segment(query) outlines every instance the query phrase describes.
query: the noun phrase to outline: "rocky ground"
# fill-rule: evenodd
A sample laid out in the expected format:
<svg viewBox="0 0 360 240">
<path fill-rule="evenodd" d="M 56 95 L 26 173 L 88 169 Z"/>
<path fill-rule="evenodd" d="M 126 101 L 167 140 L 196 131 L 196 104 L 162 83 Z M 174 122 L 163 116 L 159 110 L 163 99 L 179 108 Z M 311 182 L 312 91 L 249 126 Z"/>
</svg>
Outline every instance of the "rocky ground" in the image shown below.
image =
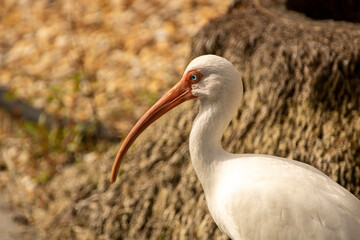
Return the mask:
<svg viewBox="0 0 360 240">
<path fill-rule="evenodd" d="M 213 0 L 209 1 L 201 0 L 166 1 L 162 0 L 87 1 L 5 0 L 0 5 L 0 86 L 5 87 L 10 91 L 6 96 L 10 99 L 18 98 L 59 118 L 65 117 L 80 121 L 100 122 L 117 130 L 121 136 L 127 132 L 137 118 L 171 85 L 177 81 L 188 61 L 190 39 L 208 20 L 225 12 L 230 1 Z M 11 117 L 8 113 L 0 111 L 0 185 L 1 193 L 17 210 L 16 214 L 10 211 L 9 216 L 17 215 L 28 225 L 39 225 L 38 219 L 47 212 L 51 198 L 57 196 L 56 187 L 48 187 L 52 179 L 62 172 L 70 165 L 79 165 L 83 162 L 94 162 L 113 158 L 119 145 L 98 139 L 84 140 L 78 125 L 71 123 L 64 129 L 55 128 L 50 130 L 39 125 Z M 65 184 L 77 186 L 78 179 L 69 179 Z M 34 232 L 29 231 L 23 236 L 34 236 Z M 96 176 L 105 179 L 109 176 Z"/>
</svg>

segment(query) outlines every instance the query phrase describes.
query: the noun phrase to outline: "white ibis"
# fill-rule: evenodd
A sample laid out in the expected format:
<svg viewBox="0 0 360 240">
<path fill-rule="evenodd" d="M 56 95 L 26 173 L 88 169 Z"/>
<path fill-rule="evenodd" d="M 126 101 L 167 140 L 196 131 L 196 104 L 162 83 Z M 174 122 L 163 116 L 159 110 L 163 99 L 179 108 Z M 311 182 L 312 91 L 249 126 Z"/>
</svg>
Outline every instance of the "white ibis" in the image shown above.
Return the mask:
<svg viewBox="0 0 360 240">
<path fill-rule="evenodd" d="M 111 182 L 115 182 L 121 161 L 130 146 L 141 132 L 165 113 L 186 100 L 197 98 L 200 102 L 199 113 L 194 121 L 190 136 L 190 153 L 192 162 L 197 175 L 202 185 L 210 212 L 218 227 L 231 238 L 235 240 L 246 239 L 264 239 L 268 240 L 293 239 L 324 239 L 360 240 L 360 202 L 356 197 L 320 171 L 309 165 L 297 161 L 268 155 L 248 154 L 231 154 L 224 151 L 221 145 L 221 139 L 225 129 L 237 111 L 239 103 L 242 97 L 242 82 L 240 74 L 232 64 L 222 57 L 211 55 L 205 55 L 195 59 L 188 65 L 181 80 L 152 107 L 135 125 L 125 140 L 115 160 L 111 175 Z"/>
</svg>

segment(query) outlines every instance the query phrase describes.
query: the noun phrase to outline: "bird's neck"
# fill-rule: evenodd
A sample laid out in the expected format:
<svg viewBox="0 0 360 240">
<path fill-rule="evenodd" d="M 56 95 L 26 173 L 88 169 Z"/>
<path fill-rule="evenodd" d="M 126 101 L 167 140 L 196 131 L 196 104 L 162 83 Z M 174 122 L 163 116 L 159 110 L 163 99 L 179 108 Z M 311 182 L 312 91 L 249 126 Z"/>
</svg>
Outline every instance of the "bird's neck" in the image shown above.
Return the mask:
<svg viewBox="0 0 360 240">
<path fill-rule="evenodd" d="M 237 109 L 237 107 L 228 107 L 224 108 L 220 102 L 216 103 L 208 103 L 199 101 L 201 102 L 199 112 L 193 124 L 189 139 L 191 159 L 196 173 L 205 190 L 206 189 L 214 177 L 213 175 L 217 164 L 227 158 L 230 154 L 223 150 L 221 143 L 222 136 L 226 128 L 229 124 Z"/>
</svg>

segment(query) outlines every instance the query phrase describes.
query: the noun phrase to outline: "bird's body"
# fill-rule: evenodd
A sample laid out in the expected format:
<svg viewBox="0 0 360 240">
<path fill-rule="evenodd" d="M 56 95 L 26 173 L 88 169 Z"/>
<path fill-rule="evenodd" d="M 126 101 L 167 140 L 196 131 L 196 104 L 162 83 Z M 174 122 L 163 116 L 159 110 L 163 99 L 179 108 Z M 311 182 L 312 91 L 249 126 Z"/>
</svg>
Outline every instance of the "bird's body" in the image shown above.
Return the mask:
<svg viewBox="0 0 360 240">
<path fill-rule="evenodd" d="M 198 98 L 200 102 L 200 109 L 192 128 L 189 142 L 191 159 L 196 173 L 203 187 L 210 213 L 221 230 L 234 240 L 247 240 L 264 239 L 268 240 L 295 239 L 317 239 L 360 240 L 360 201 L 353 195 L 320 171 L 309 165 L 292 160 L 273 156 L 252 154 L 230 154 L 222 149 L 221 140 L 224 131 L 237 111 L 239 103 L 242 97 L 242 82 L 239 73 L 231 63 L 225 59 L 214 55 L 206 55 L 195 59 L 188 66 L 181 81 L 162 98 L 142 117 L 129 134 L 118 154 L 113 168 L 111 182 L 115 181 L 120 161 L 135 138 L 148 126 L 162 115 L 177 105 L 192 98 Z"/>
<path fill-rule="evenodd" d="M 302 163 L 287 159 L 264 155 L 232 155 L 228 154 L 221 162 L 214 161 L 211 181 L 204 189 L 208 207 L 213 218 L 221 230 L 233 239 L 322 239 L 326 240 L 337 239 L 359 239 L 360 233 L 360 205 L 358 200 L 350 193 L 317 169 Z"/>
</svg>

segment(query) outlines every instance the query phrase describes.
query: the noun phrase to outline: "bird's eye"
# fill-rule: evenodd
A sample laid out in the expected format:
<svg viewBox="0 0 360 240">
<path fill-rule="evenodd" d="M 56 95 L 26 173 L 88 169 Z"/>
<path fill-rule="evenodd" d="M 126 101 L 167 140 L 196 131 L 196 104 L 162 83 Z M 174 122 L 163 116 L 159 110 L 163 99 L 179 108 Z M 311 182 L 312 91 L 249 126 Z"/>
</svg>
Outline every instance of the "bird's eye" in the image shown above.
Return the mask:
<svg viewBox="0 0 360 240">
<path fill-rule="evenodd" d="M 191 74 L 190 79 L 193 81 L 197 81 L 199 78 L 200 77 L 196 74 Z"/>
<path fill-rule="evenodd" d="M 203 76 L 200 72 L 196 71 L 190 71 L 187 76 L 187 80 L 191 81 L 191 85 L 192 84 L 198 83 L 201 80 Z"/>
</svg>

